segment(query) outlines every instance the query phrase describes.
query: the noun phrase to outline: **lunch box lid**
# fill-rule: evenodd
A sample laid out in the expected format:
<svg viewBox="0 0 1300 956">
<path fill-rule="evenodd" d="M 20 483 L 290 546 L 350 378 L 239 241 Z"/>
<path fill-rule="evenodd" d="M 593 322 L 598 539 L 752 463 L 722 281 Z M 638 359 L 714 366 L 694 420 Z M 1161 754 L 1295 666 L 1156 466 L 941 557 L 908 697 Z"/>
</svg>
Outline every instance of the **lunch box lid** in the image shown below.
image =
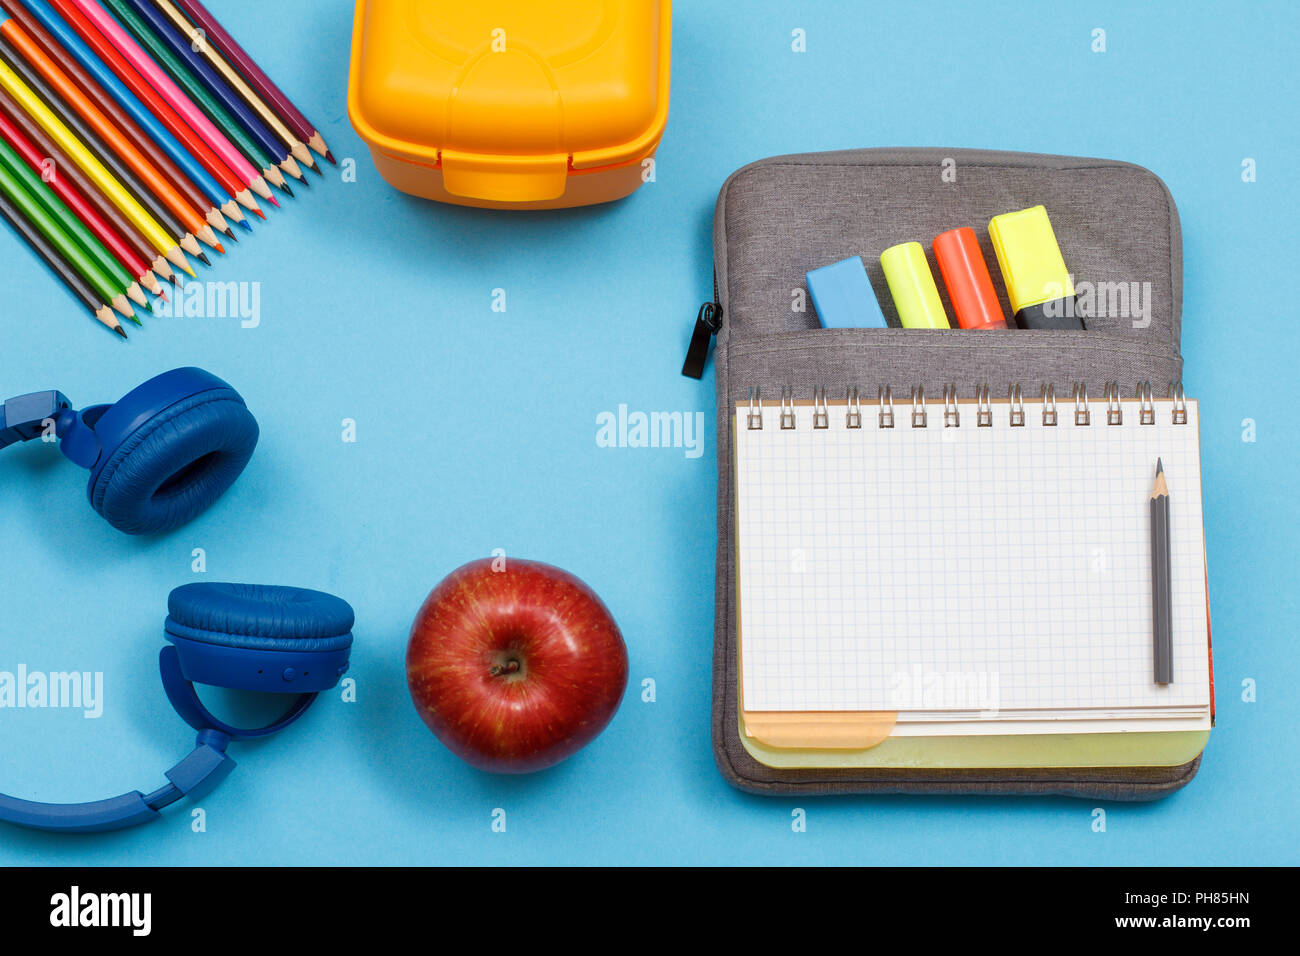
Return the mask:
<svg viewBox="0 0 1300 956">
<path fill-rule="evenodd" d="M 441 167 L 449 188 L 467 177 L 476 180 L 477 192 L 499 180 L 505 193 L 531 179 L 523 191 L 534 194 L 550 180 L 560 194 L 570 169 L 587 170 L 633 162 L 653 153 L 666 125 L 669 96 L 671 1 L 667 0 L 568 0 L 561 6 L 526 0 L 468 3 L 445 0 L 358 0 L 355 14 L 348 103 L 353 126 L 371 146 L 407 161 Z"/>
</svg>

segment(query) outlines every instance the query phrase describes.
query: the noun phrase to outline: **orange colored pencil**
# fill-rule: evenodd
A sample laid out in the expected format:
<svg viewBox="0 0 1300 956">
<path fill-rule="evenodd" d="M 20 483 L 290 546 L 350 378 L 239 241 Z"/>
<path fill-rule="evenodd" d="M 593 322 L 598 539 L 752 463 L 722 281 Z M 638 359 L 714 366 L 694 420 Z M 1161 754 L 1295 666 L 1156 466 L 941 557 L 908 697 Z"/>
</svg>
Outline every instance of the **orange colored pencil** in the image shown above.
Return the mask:
<svg viewBox="0 0 1300 956">
<path fill-rule="evenodd" d="M 133 145 L 111 119 L 105 115 L 14 20 L 6 20 L 0 27 L 0 33 L 90 127 L 107 146 L 112 149 L 151 192 L 176 215 L 188 231 L 210 246 L 219 248 L 215 235 L 200 212 L 182 196 L 156 166 Z"/>
</svg>

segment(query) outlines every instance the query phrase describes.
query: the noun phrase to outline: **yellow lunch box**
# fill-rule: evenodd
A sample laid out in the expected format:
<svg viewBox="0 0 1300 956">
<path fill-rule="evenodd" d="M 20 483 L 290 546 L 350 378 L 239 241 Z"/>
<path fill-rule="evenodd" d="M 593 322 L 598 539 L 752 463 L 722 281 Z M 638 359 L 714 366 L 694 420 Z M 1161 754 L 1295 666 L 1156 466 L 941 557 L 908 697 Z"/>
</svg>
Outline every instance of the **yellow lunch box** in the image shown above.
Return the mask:
<svg viewBox="0 0 1300 956">
<path fill-rule="evenodd" d="M 504 0 L 468 3 L 445 0 L 358 0 L 355 12 L 348 95 L 349 114 L 354 127 L 370 147 L 378 171 L 395 188 L 422 197 L 455 204 L 504 209 L 549 209 L 605 202 L 625 197 L 653 175 L 653 158 L 666 124 L 669 99 L 671 0 L 568 0 L 557 4 Z"/>
</svg>

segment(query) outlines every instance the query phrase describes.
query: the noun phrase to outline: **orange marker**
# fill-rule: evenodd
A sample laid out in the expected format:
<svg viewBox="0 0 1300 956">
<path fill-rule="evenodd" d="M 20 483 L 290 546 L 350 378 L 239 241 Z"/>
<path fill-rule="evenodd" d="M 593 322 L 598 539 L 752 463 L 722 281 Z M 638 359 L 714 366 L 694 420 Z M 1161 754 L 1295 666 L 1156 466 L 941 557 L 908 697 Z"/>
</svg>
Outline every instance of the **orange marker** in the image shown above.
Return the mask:
<svg viewBox="0 0 1300 956">
<path fill-rule="evenodd" d="M 935 237 L 931 245 L 959 325 L 964 329 L 1005 329 L 1007 325 L 992 279 L 973 228 L 963 227 L 945 232 Z"/>
</svg>

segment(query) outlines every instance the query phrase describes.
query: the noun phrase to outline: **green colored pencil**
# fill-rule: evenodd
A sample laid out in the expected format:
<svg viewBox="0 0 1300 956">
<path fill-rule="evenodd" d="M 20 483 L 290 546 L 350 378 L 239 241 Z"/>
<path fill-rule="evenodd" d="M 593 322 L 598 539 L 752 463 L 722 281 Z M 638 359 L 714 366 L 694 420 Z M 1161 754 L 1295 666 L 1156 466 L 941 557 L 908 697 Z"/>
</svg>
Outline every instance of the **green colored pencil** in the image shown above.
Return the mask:
<svg viewBox="0 0 1300 956">
<path fill-rule="evenodd" d="M 103 300 L 121 314 L 138 322 L 124 291 L 115 288 L 112 280 L 52 216 L 38 203 L 6 168 L 0 167 L 0 189 L 18 210 L 23 217 L 30 221 L 58 252 L 90 285 Z"/>
<path fill-rule="evenodd" d="M 110 307 L 102 302 L 91 287 L 86 282 L 59 254 L 49 242 L 13 205 L 0 189 L 0 217 L 9 222 L 14 230 L 64 283 L 72 294 L 84 304 L 98 321 L 124 339 L 128 336 Z"/>
<path fill-rule="evenodd" d="M 117 259 L 36 173 L 21 158 L 4 139 L 0 137 L 0 164 L 23 187 L 109 277 L 116 288 L 140 305 L 147 307 L 148 301 L 137 282 Z"/>
</svg>

